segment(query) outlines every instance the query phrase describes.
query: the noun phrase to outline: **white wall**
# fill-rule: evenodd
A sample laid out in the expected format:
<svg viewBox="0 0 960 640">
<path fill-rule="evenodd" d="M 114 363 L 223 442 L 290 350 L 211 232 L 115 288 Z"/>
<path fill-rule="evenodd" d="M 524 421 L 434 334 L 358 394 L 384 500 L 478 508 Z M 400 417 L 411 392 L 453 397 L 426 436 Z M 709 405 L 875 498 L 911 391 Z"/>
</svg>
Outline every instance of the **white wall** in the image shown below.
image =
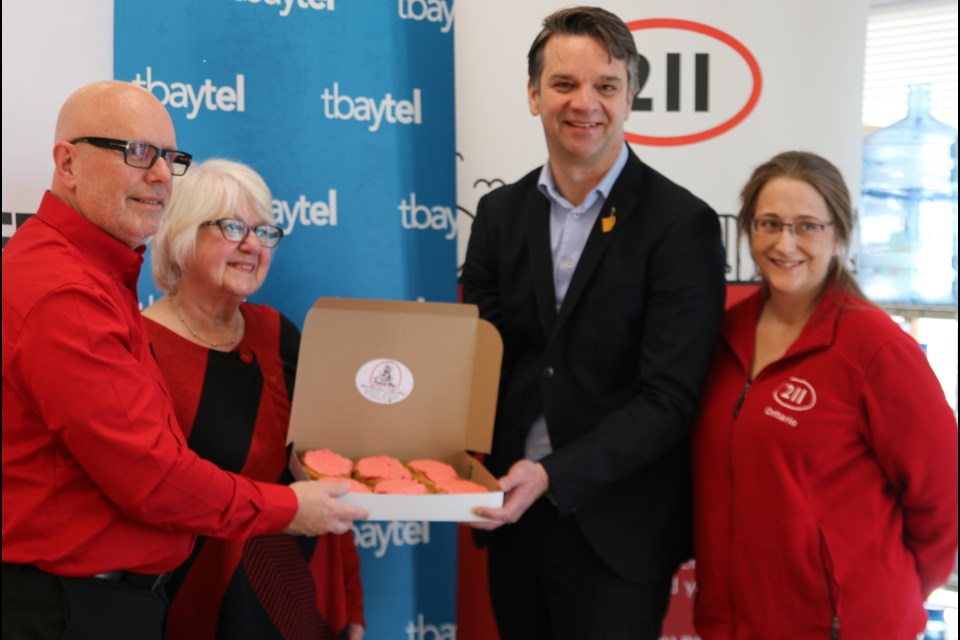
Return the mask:
<svg viewBox="0 0 960 640">
<path fill-rule="evenodd" d="M 113 78 L 113 0 L 45 0 L 39 3 L 28 0 L 10 0 L 2 3 L 2 211 L 7 212 L 35 212 L 44 190 L 49 188 L 53 169 L 52 148 L 55 123 L 60 105 L 77 88 L 91 82 Z"/>
</svg>

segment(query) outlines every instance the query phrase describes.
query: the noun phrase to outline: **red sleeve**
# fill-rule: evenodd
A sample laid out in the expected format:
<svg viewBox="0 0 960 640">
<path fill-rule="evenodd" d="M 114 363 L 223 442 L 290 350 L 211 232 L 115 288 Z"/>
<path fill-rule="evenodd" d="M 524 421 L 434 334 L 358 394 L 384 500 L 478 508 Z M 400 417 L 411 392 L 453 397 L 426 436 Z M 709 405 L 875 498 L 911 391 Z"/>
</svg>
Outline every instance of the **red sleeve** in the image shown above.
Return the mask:
<svg viewBox="0 0 960 640">
<path fill-rule="evenodd" d="M 954 566 L 958 542 L 958 432 L 955 417 L 945 398 L 943 391 L 920 347 L 905 333 L 882 347 L 870 365 L 864 395 L 866 416 L 878 461 L 897 491 L 904 514 L 904 543 L 914 554 L 924 596 L 943 584 Z"/>
<path fill-rule="evenodd" d="M 30 401 L 52 433 L 70 453 L 72 460 L 128 518 L 162 528 L 223 536 L 244 536 L 279 532 L 295 517 L 297 499 L 290 488 L 259 483 L 223 471 L 196 456 L 187 447 L 173 412 L 159 369 L 149 354 L 144 327 L 124 323 L 124 312 L 95 290 L 78 287 L 59 291 L 35 307 L 28 322 L 32 330 L 22 334 L 9 361 Z M 56 327 L 56 331 L 41 331 L 41 327 Z"/>
</svg>

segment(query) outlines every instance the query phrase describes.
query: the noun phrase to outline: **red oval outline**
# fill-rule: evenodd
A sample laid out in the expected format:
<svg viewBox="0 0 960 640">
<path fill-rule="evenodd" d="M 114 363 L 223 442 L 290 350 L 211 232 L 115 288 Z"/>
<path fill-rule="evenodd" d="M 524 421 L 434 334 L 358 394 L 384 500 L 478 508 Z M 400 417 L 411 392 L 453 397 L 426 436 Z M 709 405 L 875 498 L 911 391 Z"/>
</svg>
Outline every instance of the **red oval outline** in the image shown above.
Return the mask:
<svg viewBox="0 0 960 640">
<path fill-rule="evenodd" d="M 672 28 L 697 32 L 723 42 L 739 53 L 749 67 L 753 80 L 753 90 L 744 107 L 731 118 L 717 126 L 698 133 L 676 136 L 648 136 L 625 132 L 626 141 L 649 146 L 676 146 L 701 142 L 720 135 L 736 126 L 746 118 L 758 103 L 763 84 L 761 71 L 758 62 L 749 50 L 739 41 L 725 32 L 705 24 L 687 20 L 667 18 L 654 18 L 633 21 L 626 24 L 631 32 L 645 29 Z"/>
</svg>

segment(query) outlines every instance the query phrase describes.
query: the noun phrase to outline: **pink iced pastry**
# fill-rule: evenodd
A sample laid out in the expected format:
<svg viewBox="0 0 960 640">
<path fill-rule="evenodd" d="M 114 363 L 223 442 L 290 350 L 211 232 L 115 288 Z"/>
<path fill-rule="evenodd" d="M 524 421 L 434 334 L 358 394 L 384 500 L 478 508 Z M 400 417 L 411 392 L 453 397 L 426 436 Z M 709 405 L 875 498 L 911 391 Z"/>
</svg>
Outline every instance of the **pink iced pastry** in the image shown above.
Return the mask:
<svg viewBox="0 0 960 640">
<path fill-rule="evenodd" d="M 350 477 L 353 467 L 352 461 L 328 449 L 308 450 L 303 456 L 303 464 L 310 470 L 314 471 L 317 476 L 337 476 Z"/>
<path fill-rule="evenodd" d="M 384 480 L 411 479 L 410 471 L 397 459 L 389 456 L 370 456 L 358 460 L 354 467 L 354 474 L 357 479 L 369 485 L 377 483 Z"/>
<path fill-rule="evenodd" d="M 477 483 L 468 480 L 460 479 L 438 482 L 436 486 L 438 493 L 452 494 L 485 493 L 491 490 Z"/>
<path fill-rule="evenodd" d="M 353 479 L 336 476 L 325 476 L 317 478 L 317 480 L 322 482 L 339 483 L 346 483 L 350 486 L 348 492 L 357 493 L 371 493 L 370 489 L 364 484 Z"/>
<path fill-rule="evenodd" d="M 434 460 L 425 459 L 409 461 L 407 465 L 415 477 L 424 479 L 432 484 L 446 480 L 455 480 L 459 478 L 457 471 L 449 464 Z"/>
<path fill-rule="evenodd" d="M 381 494 L 410 495 L 422 495 L 427 493 L 427 488 L 421 483 L 411 479 L 392 479 L 390 480 L 383 480 L 375 484 L 374 493 Z"/>
</svg>

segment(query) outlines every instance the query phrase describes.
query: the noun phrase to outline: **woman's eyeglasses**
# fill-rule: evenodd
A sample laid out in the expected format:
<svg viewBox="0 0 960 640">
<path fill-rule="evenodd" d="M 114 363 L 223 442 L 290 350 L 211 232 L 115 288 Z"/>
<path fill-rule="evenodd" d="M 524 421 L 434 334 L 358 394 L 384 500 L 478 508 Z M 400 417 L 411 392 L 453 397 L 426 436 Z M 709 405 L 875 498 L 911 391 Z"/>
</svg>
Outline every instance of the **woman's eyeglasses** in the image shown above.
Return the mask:
<svg viewBox="0 0 960 640">
<path fill-rule="evenodd" d="M 264 224 L 252 227 L 242 220 L 231 218 L 223 218 L 202 223 L 198 226 L 218 226 L 224 238 L 231 242 L 242 243 L 252 230 L 258 242 L 264 247 L 273 248 L 277 246 L 284 235 L 282 230 L 274 225 Z"/>
<path fill-rule="evenodd" d="M 779 235 L 785 228 L 789 228 L 797 238 L 812 239 L 819 237 L 824 232 L 827 227 L 833 226 L 833 222 L 828 223 L 824 223 L 812 221 L 800 221 L 792 223 L 786 223 L 774 218 L 756 218 L 751 221 L 751 228 L 753 232 L 761 235 L 772 236 Z"/>
</svg>

